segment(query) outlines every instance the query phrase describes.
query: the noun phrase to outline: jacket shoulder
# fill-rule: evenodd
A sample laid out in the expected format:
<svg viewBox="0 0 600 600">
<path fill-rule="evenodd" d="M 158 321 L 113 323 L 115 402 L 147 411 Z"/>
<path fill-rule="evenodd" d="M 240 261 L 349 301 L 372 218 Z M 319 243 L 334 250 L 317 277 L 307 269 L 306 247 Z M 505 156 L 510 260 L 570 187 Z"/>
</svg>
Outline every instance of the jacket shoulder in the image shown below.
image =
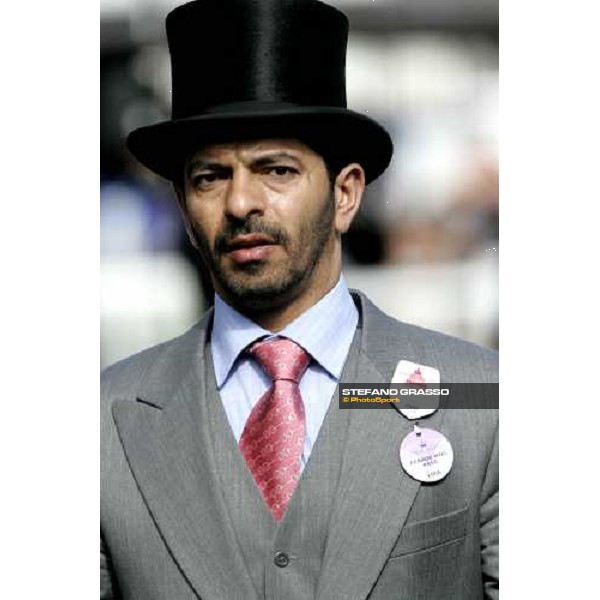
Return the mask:
<svg viewBox="0 0 600 600">
<path fill-rule="evenodd" d="M 102 370 L 100 378 L 101 386 L 101 401 L 110 403 L 114 399 L 135 400 L 136 393 L 147 386 L 149 379 L 157 383 L 164 381 L 174 381 L 185 372 L 196 355 L 208 317 L 206 314 L 203 319 L 183 334 L 171 340 L 156 345 L 117 362 Z"/>
<path fill-rule="evenodd" d="M 498 352 L 456 337 L 398 320 L 384 313 L 363 296 L 364 307 L 368 328 L 369 347 L 375 348 L 380 358 L 389 357 L 389 363 L 395 365 L 402 358 L 439 369 L 443 380 L 447 382 L 465 382 L 498 383 Z"/>
<path fill-rule="evenodd" d="M 163 355 L 169 353 L 173 344 L 176 343 L 178 338 L 176 338 L 146 349 L 119 361 L 105 368 L 100 374 L 101 392 L 103 398 L 114 395 L 120 395 L 127 396 L 126 390 L 130 388 L 135 388 L 138 383 L 143 380 L 144 375 L 153 364 Z"/>
</svg>

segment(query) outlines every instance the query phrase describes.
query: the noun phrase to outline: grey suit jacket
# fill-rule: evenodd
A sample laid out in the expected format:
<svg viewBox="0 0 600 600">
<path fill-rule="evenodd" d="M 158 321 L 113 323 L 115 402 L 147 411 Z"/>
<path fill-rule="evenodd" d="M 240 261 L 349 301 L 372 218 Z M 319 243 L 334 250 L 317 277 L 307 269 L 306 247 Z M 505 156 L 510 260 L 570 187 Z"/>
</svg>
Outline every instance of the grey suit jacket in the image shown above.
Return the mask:
<svg viewBox="0 0 600 600">
<path fill-rule="evenodd" d="M 211 321 L 210 312 L 186 334 L 113 365 L 102 374 L 101 598 L 151 599 L 254 600 L 264 596 L 252 585 L 215 482 L 215 465 L 201 443 L 207 426 L 203 419 L 203 370 L 204 348 Z M 426 426 L 441 430 L 453 445 L 454 461 L 451 473 L 438 484 L 421 484 L 402 472 L 398 456 L 400 442 L 414 426 L 394 410 L 350 410 L 345 455 L 327 530 L 321 570 L 314 588 L 317 600 L 498 599 L 498 483 L 497 410 L 441 410 L 427 418 Z M 361 334 L 356 382 L 389 382 L 399 360 L 404 359 L 439 368 L 443 382 L 497 382 L 497 354 L 469 343 L 394 320 L 377 309 L 361 293 L 352 292 L 361 313 Z M 329 410 L 339 410 L 335 396 Z"/>
</svg>

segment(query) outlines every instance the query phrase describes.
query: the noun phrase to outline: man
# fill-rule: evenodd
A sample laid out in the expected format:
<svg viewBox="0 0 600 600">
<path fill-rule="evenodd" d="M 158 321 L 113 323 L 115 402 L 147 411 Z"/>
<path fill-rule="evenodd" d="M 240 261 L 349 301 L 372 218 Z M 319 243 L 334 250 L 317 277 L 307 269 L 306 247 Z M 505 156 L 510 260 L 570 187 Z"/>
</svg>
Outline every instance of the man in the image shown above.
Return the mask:
<svg viewBox="0 0 600 600">
<path fill-rule="evenodd" d="M 347 290 L 342 276 L 341 239 L 358 211 L 365 186 L 385 170 L 393 153 L 389 134 L 373 120 L 346 109 L 344 74 L 347 21 L 340 12 L 316 0 L 199 0 L 175 9 L 166 19 L 173 78 L 173 120 L 134 131 L 128 139 L 129 148 L 140 161 L 173 182 L 190 238 L 202 257 L 216 290 L 215 305 L 189 333 L 109 367 L 103 374 L 102 451 L 101 598 L 226 600 L 233 599 L 467 599 L 498 597 L 497 519 L 498 511 L 497 410 L 439 409 L 419 420 L 419 429 L 401 410 L 342 410 L 337 400 L 338 382 L 387 384 L 408 365 L 413 380 L 438 372 L 441 382 L 496 382 L 496 354 L 471 344 L 393 320 L 379 311 L 362 293 Z M 406 460 L 406 441 L 424 432 L 452 445 L 453 460 L 440 459 L 440 468 L 425 482 Z"/>
</svg>

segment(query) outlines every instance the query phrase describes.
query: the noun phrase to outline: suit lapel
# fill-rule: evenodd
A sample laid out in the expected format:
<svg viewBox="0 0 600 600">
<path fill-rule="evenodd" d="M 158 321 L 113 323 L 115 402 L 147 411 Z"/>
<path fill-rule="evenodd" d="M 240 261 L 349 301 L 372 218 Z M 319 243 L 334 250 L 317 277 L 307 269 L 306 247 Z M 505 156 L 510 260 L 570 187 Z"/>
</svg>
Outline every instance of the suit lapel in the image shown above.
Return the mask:
<svg viewBox="0 0 600 600">
<path fill-rule="evenodd" d="M 230 597 L 257 598 L 235 539 L 230 522 L 224 509 L 224 503 L 217 480 L 213 453 L 203 399 L 205 387 L 201 365 L 202 355 L 209 318 L 207 316 L 194 339 L 180 341 L 177 360 L 172 360 L 172 368 L 164 362 L 147 375 L 137 402 L 129 400 L 116 401 L 113 406 L 113 415 L 130 467 L 156 526 L 185 577 L 198 596 L 204 600 Z"/>
<path fill-rule="evenodd" d="M 378 409 L 350 409 L 348 438 L 336 500 L 333 507 L 328 539 L 323 562 L 322 574 L 318 584 L 317 600 L 345 599 L 365 600 L 374 585 L 399 535 L 421 484 L 405 474 L 399 460 L 400 441 L 413 429 L 413 424 L 392 407 Z M 398 360 L 415 356 L 410 346 L 397 347 L 394 357 L 390 352 L 380 353 L 379 333 L 385 336 L 384 327 L 378 328 L 385 324 L 365 301 L 364 297 L 359 297 L 363 322 L 363 333 L 355 383 L 389 383 Z M 427 426 L 436 426 L 440 418 L 440 412 L 427 419 Z"/>
</svg>

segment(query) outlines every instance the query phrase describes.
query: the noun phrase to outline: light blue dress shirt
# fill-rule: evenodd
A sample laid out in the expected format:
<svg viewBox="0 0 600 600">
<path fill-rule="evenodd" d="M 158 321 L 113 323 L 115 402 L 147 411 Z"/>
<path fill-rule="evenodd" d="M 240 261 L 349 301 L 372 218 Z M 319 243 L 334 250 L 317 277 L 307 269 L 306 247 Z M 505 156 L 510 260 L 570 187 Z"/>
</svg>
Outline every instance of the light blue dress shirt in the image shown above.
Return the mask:
<svg viewBox="0 0 600 600">
<path fill-rule="evenodd" d="M 285 337 L 294 341 L 304 348 L 313 358 L 300 382 L 300 391 L 304 401 L 306 418 L 306 438 L 301 461 L 302 471 L 308 460 L 343 369 L 358 322 L 358 312 L 342 276 L 335 287 L 317 303 L 278 333 L 274 334 L 243 316 L 216 295 L 211 343 L 211 348 L 217 385 L 225 411 L 236 440 L 239 441 L 251 410 L 272 383 L 256 361 L 242 352 L 251 343 L 261 338 Z"/>
</svg>

